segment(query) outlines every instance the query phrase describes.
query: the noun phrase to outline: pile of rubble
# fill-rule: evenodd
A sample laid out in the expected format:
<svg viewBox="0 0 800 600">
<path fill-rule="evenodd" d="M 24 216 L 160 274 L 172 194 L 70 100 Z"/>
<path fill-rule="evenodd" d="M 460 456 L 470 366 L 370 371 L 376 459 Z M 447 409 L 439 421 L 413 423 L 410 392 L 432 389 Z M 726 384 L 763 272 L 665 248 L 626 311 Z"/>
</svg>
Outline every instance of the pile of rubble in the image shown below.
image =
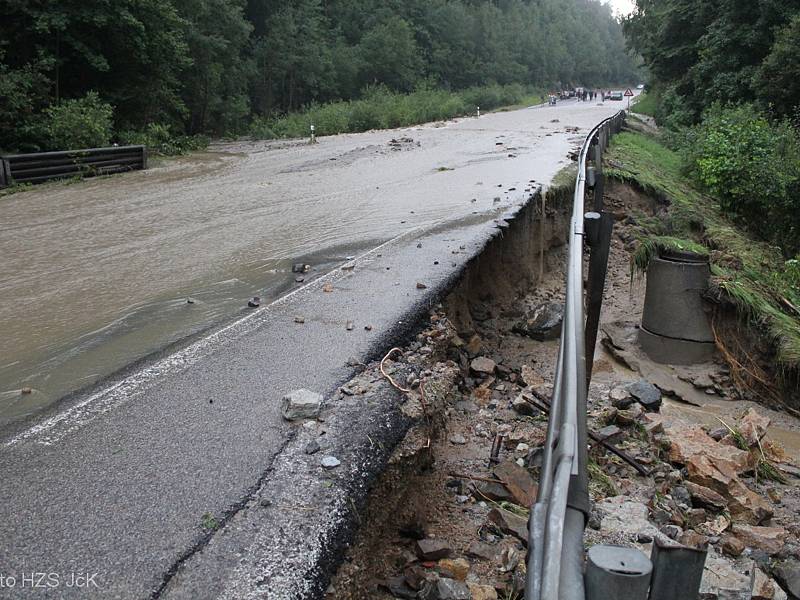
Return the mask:
<svg viewBox="0 0 800 600">
<path fill-rule="evenodd" d="M 357 597 L 343 592 L 349 582 L 368 579 L 369 597 L 438 600 L 521 598 L 524 586 L 528 510 L 535 497 L 545 435 L 557 339 L 555 304 L 540 302 L 528 311 L 502 312 L 493 307 L 479 307 L 475 333 L 466 340 L 456 334 L 441 311 L 432 316 L 438 342 L 433 344 L 428 330 L 387 368 L 400 386 L 418 389 L 426 371 L 445 364 L 459 368 L 461 375 L 445 409 L 446 429 L 429 439 L 434 460 L 408 480 L 409 510 L 376 517 L 382 521 L 382 560 L 376 564 L 375 540 L 358 543 L 331 587 L 331 598 Z M 800 596 L 800 524 L 794 523 L 800 495 L 791 482 L 798 473 L 780 447 L 765 438 L 770 420 L 751 408 L 737 421 L 711 428 L 660 414 L 663 391 L 643 379 L 615 381 L 609 369 L 590 388 L 589 424 L 593 443 L 590 452 L 591 491 L 594 507 L 587 527 L 587 544 L 614 544 L 638 547 L 649 555 L 654 540 L 709 549 L 700 597 L 705 600 L 741 598 L 776 599 Z"/>
</svg>

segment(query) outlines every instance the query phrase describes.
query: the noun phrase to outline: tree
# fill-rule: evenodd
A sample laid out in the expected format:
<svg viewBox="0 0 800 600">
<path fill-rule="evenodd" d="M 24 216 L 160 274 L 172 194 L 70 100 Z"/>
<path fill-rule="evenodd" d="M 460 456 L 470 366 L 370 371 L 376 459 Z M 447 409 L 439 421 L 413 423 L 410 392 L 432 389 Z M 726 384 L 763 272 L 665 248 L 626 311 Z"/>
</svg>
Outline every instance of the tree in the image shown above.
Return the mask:
<svg viewBox="0 0 800 600">
<path fill-rule="evenodd" d="M 363 84 L 380 83 L 385 84 L 396 90 L 411 91 L 423 73 L 423 62 L 411 26 L 401 17 L 393 16 L 373 27 L 365 33 L 359 45 L 359 50 L 362 62 L 361 80 Z"/>
</svg>

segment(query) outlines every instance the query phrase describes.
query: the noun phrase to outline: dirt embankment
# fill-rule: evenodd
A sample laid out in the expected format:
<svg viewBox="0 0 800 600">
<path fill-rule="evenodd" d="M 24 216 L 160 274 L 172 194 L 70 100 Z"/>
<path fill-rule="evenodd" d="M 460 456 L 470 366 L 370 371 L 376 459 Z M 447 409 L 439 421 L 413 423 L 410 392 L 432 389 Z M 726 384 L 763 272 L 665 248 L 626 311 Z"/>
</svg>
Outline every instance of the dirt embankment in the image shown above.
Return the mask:
<svg viewBox="0 0 800 600">
<path fill-rule="evenodd" d="M 403 598 L 521 598 L 525 569 L 527 507 L 535 495 L 547 419 L 545 401 L 550 398 L 557 347 L 556 305 L 562 302 L 567 195 L 548 199 L 544 227 L 537 206 L 524 213 L 474 263 L 444 303 L 431 311 L 431 326 L 385 364 L 386 371 L 408 394 L 427 416 L 401 443 L 371 496 L 359 533 L 326 596 L 343 600 Z M 800 505 L 795 464 L 800 456 L 800 424 L 792 417 L 737 398 L 731 373 L 724 361 L 680 369 L 655 365 L 642 356 L 627 335 L 640 321 L 644 290 L 642 282 L 631 282 L 629 264 L 637 215 L 653 215 L 664 207 L 629 187 L 609 186 L 606 202 L 616 219 L 593 381 L 589 393 L 589 428 L 627 455 L 627 462 L 595 442 L 590 451 L 592 509 L 587 528 L 588 544 L 609 543 L 640 547 L 648 556 L 654 539 L 708 548 L 701 598 L 786 598 L 786 592 L 797 594 L 800 552 L 795 514 Z M 427 391 L 425 378 L 447 369 L 456 376 L 452 385 Z"/>
</svg>

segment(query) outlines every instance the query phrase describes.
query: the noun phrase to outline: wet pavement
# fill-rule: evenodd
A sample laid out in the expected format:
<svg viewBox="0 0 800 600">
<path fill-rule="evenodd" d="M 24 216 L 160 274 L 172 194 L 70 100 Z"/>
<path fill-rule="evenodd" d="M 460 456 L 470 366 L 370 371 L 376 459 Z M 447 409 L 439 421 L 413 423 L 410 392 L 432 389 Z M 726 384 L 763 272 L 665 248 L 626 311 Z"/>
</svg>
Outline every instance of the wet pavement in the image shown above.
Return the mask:
<svg viewBox="0 0 800 600">
<path fill-rule="evenodd" d="M 406 338 L 501 225 L 500 218 L 526 202 L 530 180 L 545 183 L 569 160 L 565 156 L 593 124 L 618 109 L 574 104 L 559 107 L 523 110 L 435 126 L 324 139 L 313 148 L 279 144 L 232 148 L 210 174 L 178 161 L 160 170 L 28 192 L 3 199 L 6 221 L 29 199 L 45 229 L 44 195 L 71 197 L 72 212 L 81 213 L 79 195 L 87 205 L 85 216 L 53 221 L 52 254 L 12 233 L 4 221 L 1 241 L 4 257 L 11 246 L 32 250 L 29 258 L 15 254 L 2 267 L 2 321 L 16 337 L 3 339 L 2 363 L 37 364 L 33 357 L 52 339 L 115 320 L 131 306 L 172 302 L 184 309 L 186 294 L 198 298 L 215 283 L 239 279 L 262 291 L 270 280 L 281 299 L 230 321 L 251 291 L 231 293 L 230 312 L 218 311 L 230 322 L 100 382 L 91 392 L 73 395 L 35 418 L 0 428 L 0 573 L 47 570 L 66 574 L 80 570 L 100 573 L 98 590 L 56 589 L 51 597 L 156 598 L 167 592 L 179 597 L 182 567 L 206 548 L 212 550 L 224 542 L 225 525 L 254 500 L 256 490 L 270 491 L 276 457 L 283 456 L 294 430 L 280 419 L 280 396 L 301 386 L 328 396 L 355 372 L 349 364 L 381 356 L 391 345 Z M 358 253 L 347 269 L 337 268 L 293 289 L 290 261 L 315 254 L 331 262 Z M 421 141 L 420 147 L 376 153 L 337 170 L 320 166 L 320 160 L 341 157 L 360 147 L 388 147 L 389 140 L 405 136 Z M 87 230 L 94 219 L 98 242 L 82 242 L 86 257 L 71 246 L 60 227 Z M 85 363 L 94 378 L 132 359 L 126 344 L 120 344 L 119 355 L 100 365 Z M 203 573 L 229 573 L 234 554 L 213 554 Z M 25 382 L 40 391 L 49 381 L 31 367 Z M 261 181 L 295 181 L 251 198 Z M 187 333 L 167 318 L 157 330 L 177 338 Z M 66 359 L 61 381 L 85 379 Z M 149 213 L 147 232 L 135 240 L 138 214 Z M 250 267 L 278 260 L 274 275 Z M 53 295 L 21 301 L 22 289 Z M 106 193 L 107 204 L 127 207 L 128 216 L 91 196 Z M 104 278 L 88 285 L 86 275 L 102 267 Z M 132 234 L 127 242 L 109 232 Z M 342 464 L 342 474 L 356 467 Z"/>
<path fill-rule="evenodd" d="M 29 415 L 68 393 L 88 386 L 148 354 L 239 314 L 250 296 L 274 298 L 297 286 L 290 265 L 301 258 L 315 266 L 310 278 L 326 272 L 333 265 L 413 228 L 441 219 L 455 219 L 519 203 L 529 179 L 545 182 L 567 162 L 566 151 L 580 140 L 587 127 L 619 106 L 572 102 L 555 107 L 540 107 L 405 129 L 326 137 L 313 147 L 302 141 L 242 142 L 214 145 L 213 151 L 166 162 L 147 171 L 69 184 L 56 183 L 0 198 L 0 332 L 0 425 Z"/>
</svg>

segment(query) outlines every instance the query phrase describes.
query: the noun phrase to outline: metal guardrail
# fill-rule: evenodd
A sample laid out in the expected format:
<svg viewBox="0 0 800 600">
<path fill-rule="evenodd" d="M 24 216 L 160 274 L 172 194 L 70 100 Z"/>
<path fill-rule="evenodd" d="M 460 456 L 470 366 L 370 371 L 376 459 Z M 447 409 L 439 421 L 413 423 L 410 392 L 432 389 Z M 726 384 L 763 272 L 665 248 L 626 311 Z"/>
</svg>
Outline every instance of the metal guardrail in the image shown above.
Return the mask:
<svg viewBox="0 0 800 600">
<path fill-rule="evenodd" d="M 127 146 L 22 154 L 0 156 L 0 188 L 21 183 L 37 183 L 53 179 L 80 176 L 94 176 L 147 168 L 147 151 L 145 145 Z"/>
<path fill-rule="evenodd" d="M 585 324 L 583 273 L 583 257 L 584 243 L 594 232 L 586 231 L 584 203 L 588 176 L 595 192 L 593 220 L 599 224 L 602 208 L 602 154 L 612 134 L 620 130 L 625 117 L 624 110 L 600 123 L 588 135 L 580 151 L 569 237 L 564 316 L 546 442 L 537 498 L 531 509 L 529 525 L 529 549 L 526 588 L 526 600 L 585 600 L 583 573 L 584 553 L 583 534 L 590 507 L 588 492 L 586 401 L 592 362 L 587 362 L 587 339 L 592 357 L 597 333 L 600 305 L 594 301 L 589 311 L 589 322 Z M 587 169 L 587 161 L 593 148 L 595 167 Z M 599 268 L 604 282 L 606 265 L 604 259 Z M 602 299 L 602 284 L 600 284 L 600 303 Z"/>
</svg>

